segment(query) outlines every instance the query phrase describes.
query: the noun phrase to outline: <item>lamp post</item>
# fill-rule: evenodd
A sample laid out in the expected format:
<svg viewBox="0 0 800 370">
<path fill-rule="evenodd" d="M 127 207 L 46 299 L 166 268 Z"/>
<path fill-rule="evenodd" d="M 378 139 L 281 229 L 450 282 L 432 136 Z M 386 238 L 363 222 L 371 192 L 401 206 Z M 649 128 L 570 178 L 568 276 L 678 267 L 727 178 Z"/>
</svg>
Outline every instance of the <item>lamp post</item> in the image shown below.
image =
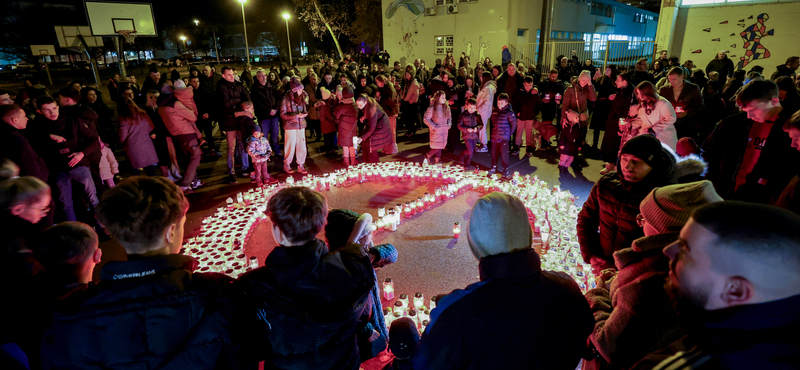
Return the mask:
<svg viewBox="0 0 800 370">
<path fill-rule="evenodd" d="M 184 50 L 184 54 L 186 51 L 186 36 L 182 35 L 178 38 L 183 42 Z"/>
<path fill-rule="evenodd" d="M 285 19 L 287 31 L 287 37 L 288 47 L 290 66 L 294 64 L 292 62 L 291 47 L 290 35 L 289 33 L 288 20 L 291 16 L 287 13 L 283 13 L 283 18 Z"/>
<path fill-rule="evenodd" d="M 243 19 L 244 37 L 245 43 L 246 59 L 246 63 L 250 63 L 249 47 L 248 45 L 246 28 L 246 24 L 244 8 L 244 4 L 247 0 L 237 0 L 241 3 Z"/>
<path fill-rule="evenodd" d="M 219 58 L 219 54 L 218 49 L 216 36 L 214 27 L 212 27 L 212 34 L 214 41 L 215 53 L 217 61 L 217 65 L 218 64 L 220 63 Z M 199 26 L 199 20 L 194 20 L 196 26 Z"/>
</svg>

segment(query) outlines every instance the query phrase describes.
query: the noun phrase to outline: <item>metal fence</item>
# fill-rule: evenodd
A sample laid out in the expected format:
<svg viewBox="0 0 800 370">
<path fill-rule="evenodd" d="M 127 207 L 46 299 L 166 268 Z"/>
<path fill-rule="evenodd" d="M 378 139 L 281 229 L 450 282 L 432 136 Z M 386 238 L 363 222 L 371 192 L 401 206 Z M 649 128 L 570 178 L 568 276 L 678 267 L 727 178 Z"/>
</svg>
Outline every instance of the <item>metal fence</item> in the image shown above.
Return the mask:
<svg viewBox="0 0 800 370">
<path fill-rule="evenodd" d="M 554 41 L 546 44 L 543 58 L 539 58 L 539 43 L 512 44 L 510 48 L 513 61 L 521 61 L 527 66 L 535 64 L 542 73 L 557 67 L 556 58 L 560 56 L 570 57 L 575 56 L 583 63 L 586 59 L 591 59 L 596 67 L 604 67 L 610 64 L 627 67 L 631 70 L 638 59 L 648 58 L 648 64 L 652 63 L 655 52 L 655 41 L 601 40 L 590 39 L 592 40 L 562 41 Z"/>
</svg>

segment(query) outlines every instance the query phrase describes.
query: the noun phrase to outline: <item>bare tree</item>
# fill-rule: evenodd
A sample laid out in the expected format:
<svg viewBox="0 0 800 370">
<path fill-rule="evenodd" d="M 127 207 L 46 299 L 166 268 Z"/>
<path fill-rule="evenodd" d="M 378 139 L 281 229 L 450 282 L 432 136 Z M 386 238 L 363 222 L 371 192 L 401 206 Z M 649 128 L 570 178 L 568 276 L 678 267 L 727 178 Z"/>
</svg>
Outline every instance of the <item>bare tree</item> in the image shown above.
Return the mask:
<svg viewBox="0 0 800 370">
<path fill-rule="evenodd" d="M 382 8 L 380 0 L 355 0 L 355 18 L 352 23 L 351 32 L 351 38 L 355 41 L 365 42 L 367 45 L 380 47 L 383 39 L 382 16 Z"/>
<path fill-rule="evenodd" d="M 325 34 L 330 34 L 338 51 L 340 59 L 345 59 L 339 42 L 339 38 L 343 35 L 351 36 L 352 13 L 354 13 L 349 7 L 348 2 L 332 0 L 293 0 L 300 15 L 299 18 L 306 22 L 315 37 L 322 39 Z"/>
</svg>

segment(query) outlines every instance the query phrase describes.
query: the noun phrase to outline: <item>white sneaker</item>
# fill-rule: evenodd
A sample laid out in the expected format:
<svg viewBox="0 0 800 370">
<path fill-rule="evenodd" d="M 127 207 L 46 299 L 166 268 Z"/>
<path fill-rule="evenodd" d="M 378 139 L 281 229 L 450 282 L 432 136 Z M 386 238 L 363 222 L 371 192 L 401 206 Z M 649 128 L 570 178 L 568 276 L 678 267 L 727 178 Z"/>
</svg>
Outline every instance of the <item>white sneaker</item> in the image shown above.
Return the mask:
<svg viewBox="0 0 800 370">
<path fill-rule="evenodd" d="M 475 150 L 477 152 L 484 153 L 488 152 L 488 148 L 485 146 L 483 146 Z"/>
<path fill-rule="evenodd" d="M 174 176 L 170 173 L 168 174 L 167 174 L 166 178 L 172 182 L 177 182 L 180 180 L 173 177 Z"/>
</svg>

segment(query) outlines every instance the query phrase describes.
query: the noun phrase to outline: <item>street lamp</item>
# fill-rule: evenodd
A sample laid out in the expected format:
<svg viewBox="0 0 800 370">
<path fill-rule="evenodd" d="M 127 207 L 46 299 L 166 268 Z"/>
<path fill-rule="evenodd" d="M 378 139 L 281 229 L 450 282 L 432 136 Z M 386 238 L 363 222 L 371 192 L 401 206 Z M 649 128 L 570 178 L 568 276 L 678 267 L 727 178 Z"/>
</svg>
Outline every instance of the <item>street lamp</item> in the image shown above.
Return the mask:
<svg viewBox="0 0 800 370">
<path fill-rule="evenodd" d="M 184 49 L 184 54 L 186 51 L 186 38 L 187 40 L 186 36 L 181 35 L 179 38 L 183 43 Z"/>
<path fill-rule="evenodd" d="M 246 59 L 246 63 L 250 63 L 249 47 L 248 45 L 246 28 L 246 24 L 244 8 L 244 4 L 247 0 L 238 0 L 241 4 L 242 9 L 243 21 L 244 35 L 245 43 Z"/>
<path fill-rule="evenodd" d="M 195 25 L 198 26 L 199 26 L 199 20 L 194 20 Z"/>
<path fill-rule="evenodd" d="M 292 62 L 291 47 L 290 35 L 289 32 L 288 21 L 290 17 L 291 16 L 287 13 L 283 13 L 283 18 L 285 19 L 287 31 L 287 37 L 288 47 L 290 66 L 294 64 Z"/>
<path fill-rule="evenodd" d="M 218 64 L 220 63 L 219 59 L 219 55 L 217 43 L 217 39 L 215 34 L 215 30 L 212 26 L 212 34 L 214 42 L 215 51 L 217 63 Z M 199 20 L 194 20 L 196 26 L 199 26 Z"/>
</svg>

